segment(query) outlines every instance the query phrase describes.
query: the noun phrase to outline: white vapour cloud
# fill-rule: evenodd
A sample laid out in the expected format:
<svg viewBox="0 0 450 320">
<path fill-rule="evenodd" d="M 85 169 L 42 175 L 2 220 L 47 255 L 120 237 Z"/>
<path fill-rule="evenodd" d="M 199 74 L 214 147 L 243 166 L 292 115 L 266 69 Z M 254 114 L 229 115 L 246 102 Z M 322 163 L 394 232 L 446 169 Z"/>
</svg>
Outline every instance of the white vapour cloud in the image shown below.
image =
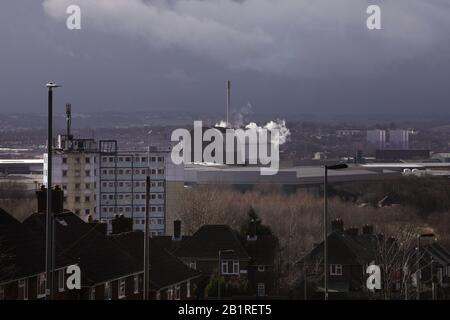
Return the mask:
<svg viewBox="0 0 450 320">
<path fill-rule="evenodd" d="M 136 38 L 146 42 L 152 47 L 181 49 L 196 55 L 225 64 L 230 67 L 286 74 L 297 74 L 320 75 L 331 70 L 345 72 L 363 72 L 377 70 L 380 64 L 387 66 L 398 60 L 420 57 L 435 44 L 447 38 L 446 34 L 450 28 L 449 5 L 445 0 L 405 0 L 383 1 L 338 0 L 131 0 L 43 0 L 44 11 L 53 19 L 63 21 L 67 18 L 66 9 L 68 5 L 77 4 L 82 8 L 82 32 L 93 30 L 118 34 Z M 367 16 L 365 11 L 369 3 L 381 5 L 383 31 L 368 31 L 365 26 Z"/>
<path fill-rule="evenodd" d="M 281 120 L 277 119 L 276 121 L 271 121 L 262 127 L 257 125 L 256 123 L 252 122 L 245 126 L 246 129 L 257 130 L 265 129 L 270 130 L 278 130 L 279 134 L 279 141 L 273 141 L 272 139 L 272 142 L 279 143 L 279 145 L 282 145 L 287 142 L 290 136 L 290 130 L 287 128 L 285 120 Z"/>
</svg>

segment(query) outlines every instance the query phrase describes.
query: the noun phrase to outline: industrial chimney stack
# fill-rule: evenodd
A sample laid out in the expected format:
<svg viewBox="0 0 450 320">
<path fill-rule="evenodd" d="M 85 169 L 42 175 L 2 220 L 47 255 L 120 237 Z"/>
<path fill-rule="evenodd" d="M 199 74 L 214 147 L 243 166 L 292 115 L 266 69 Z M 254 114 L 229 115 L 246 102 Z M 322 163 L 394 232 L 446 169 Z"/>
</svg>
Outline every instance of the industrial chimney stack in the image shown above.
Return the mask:
<svg viewBox="0 0 450 320">
<path fill-rule="evenodd" d="M 227 82 L 227 96 L 226 113 L 226 125 L 227 129 L 229 125 L 229 116 L 230 102 L 231 86 L 231 82 L 229 79 Z"/>
<path fill-rule="evenodd" d="M 66 118 L 67 136 L 67 140 L 72 140 L 71 135 L 71 105 L 72 104 L 68 103 L 66 105 Z"/>
</svg>

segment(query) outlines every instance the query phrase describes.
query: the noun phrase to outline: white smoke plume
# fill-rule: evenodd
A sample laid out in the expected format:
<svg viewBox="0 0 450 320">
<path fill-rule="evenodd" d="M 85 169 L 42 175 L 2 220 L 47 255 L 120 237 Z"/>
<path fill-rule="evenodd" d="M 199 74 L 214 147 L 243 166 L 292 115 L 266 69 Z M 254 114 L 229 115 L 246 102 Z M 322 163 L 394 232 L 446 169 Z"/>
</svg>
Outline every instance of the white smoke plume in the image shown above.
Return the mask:
<svg viewBox="0 0 450 320">
<path fill-rule="evenodd" d="M 282 145 L 288 141 L 291 133 L 290 132 L 286 125 L 286 121 L 277 119 L 276 121 L 271 121 L 262 127 L 257 125 L 256 123 L 252 122 L 245 126 L 246 129 L 254 129 L 258 130 L 262 129 L 273 130 L 278 130 L 279 132 L 279 142 L 278 140 L 279 145 Z M 272 141 L 273 143 L 277 143 L 277 141 Z"/>
<path fill-rule="evenodd" d="M 272 130 L 279 130 L 279 141 L 272 141 L 273 143 L 277 143 L 280 145 L 282 145 L 288 141 L 291 133 L 290 132 L 286 125 L 286 121 L 278 119 L 275 121 L 270 121 L 263 126 L 258 126 L 255 122 L 251 122 L 244 126 L 234 126 L 234 129 L 237 129 L 243 127 L 246 129 L 250 129 L 259 131 L 263 129 Z M 227 128 L 227 122 L 222 120 L 215 124 L 215 127 Z"/>
</svg>

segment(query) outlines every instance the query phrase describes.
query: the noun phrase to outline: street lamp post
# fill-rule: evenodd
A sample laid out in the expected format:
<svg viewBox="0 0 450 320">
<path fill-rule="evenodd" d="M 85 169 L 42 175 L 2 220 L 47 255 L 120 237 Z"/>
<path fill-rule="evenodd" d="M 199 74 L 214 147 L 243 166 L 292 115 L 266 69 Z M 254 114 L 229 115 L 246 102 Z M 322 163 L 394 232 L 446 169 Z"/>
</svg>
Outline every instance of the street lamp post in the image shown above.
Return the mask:
<svg viewBox="0 0 450 320">
<path fill-rule="evenodd" d="M 218 292 L 217 299 L 220 300 L 221 298 L 221 280 L 222 276 L 221 267 L 221 260 L 222 254 L 230 254 L 234 253 L 234 250 L 230 249 L 222 249 L 218 251 Z"/>
<path fill-rule="evenodd" d="M 431 237 L 435 237 L 435 234 L 433 233 L 428 233 L 424 234 L 418 234 L 417 237 L 418 242 L 417 251 L 417 270 L 416 274 L 417 288 L 417 292 L 416 297 L 417 295 L 417 300 L 420 300 L 421 288 L 421 270 L 420 266 L 421 252 L 420 254 L 421 248 L 421 238 Z"/>
<path fill-rule="evenodd" d="M 327 192 L 328 184 L 328 170 L 338 170 L 348 168 L 348 164 L 338 164 L 330 166 L 324 165 L 324 202 L 323 223 L 323 227 L 324 249 L 324 299 L 328 301 L 328 239 L 327 241 L 328 235 L 328 196 Z"/>
<path fill-rule="evenodd" d="M 54 247 L 54 218 L 52 210 L 52 164 L 53 142 L 53 89 L 61 86 L 49 81 L 46 85 L 48 92 L 48 126 L 47 149 L 47 202 L 46 225 L 46 299 L 53 299 L 54 283 L 54 276 L 53 278 L 55 252 Z"/>
<path fill-rule="evenodd" d="M 146 194 L 145 217 L 144 242 L 144 277 L 143 300 L 149 300 L 149 295 L 150 297 L 149 290 L 150 292 L 149 283 L 149 266 L 150 268 L 149 261 L 149 221 L 150 201 L 151 181 L 150 176 L 151 172 L 150 165 L 150 135 L 152 131 L 151 129 L 148 133 L 148 140 L 147 161 L 147 165 L 146 190 Z"/>
</svg>

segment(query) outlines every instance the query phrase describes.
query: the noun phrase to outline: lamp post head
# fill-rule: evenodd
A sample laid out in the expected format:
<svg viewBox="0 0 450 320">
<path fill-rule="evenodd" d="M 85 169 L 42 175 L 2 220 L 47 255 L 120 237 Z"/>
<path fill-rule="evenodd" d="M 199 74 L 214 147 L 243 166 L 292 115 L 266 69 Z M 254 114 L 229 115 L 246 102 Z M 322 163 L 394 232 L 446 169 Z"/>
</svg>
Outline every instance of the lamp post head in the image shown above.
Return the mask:
<svg viewBox="0 0 450 320">
<path fill-rule="evenodd" d="M 48 82 L 46 85 L 47 88 L 49 89 L 61 87 L 61 85 L 56 84 L 52 82 Z"/>
<path fill-rule="evenodd" d="M 338 164 L 329 166 L 324 166 L 329 170 L 337 170 L 344 169 L 348 168 L 348 165 L 344 163 L 340 163 L 342 164 Z"/>
</svg>

